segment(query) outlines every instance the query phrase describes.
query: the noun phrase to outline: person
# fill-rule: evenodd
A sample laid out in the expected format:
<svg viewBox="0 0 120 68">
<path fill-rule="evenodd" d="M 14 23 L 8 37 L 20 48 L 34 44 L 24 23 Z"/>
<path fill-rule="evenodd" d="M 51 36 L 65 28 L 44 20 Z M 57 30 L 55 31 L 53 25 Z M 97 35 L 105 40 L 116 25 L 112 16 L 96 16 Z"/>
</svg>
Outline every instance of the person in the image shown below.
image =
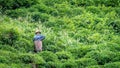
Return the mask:
<svg viewBox="0 0 120 68">
<path fill-rule="evenodd" d="M 33 39 L 34 43 L 34 52 L 36 53 L 42 51 L 42 40 L 46 39 L 45 38 L 45 36 L 41 35 L 41 34 L 40 30 L 36 30 L 35 33 L 35 35 Z"/>
</svg>

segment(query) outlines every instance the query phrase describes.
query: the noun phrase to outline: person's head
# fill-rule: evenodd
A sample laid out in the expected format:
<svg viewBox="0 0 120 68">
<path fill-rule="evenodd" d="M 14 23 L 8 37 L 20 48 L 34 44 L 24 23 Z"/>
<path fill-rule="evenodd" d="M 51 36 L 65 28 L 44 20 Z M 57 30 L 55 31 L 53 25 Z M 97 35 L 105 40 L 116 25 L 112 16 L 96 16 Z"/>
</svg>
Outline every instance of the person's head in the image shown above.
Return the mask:
<svg viewBox="0 0 120 68">
<path fill-rule="evenodd" d="M 36 34 L 41 34 L 40 30 L 36 30 L 35 33 Z"/>
</svg>

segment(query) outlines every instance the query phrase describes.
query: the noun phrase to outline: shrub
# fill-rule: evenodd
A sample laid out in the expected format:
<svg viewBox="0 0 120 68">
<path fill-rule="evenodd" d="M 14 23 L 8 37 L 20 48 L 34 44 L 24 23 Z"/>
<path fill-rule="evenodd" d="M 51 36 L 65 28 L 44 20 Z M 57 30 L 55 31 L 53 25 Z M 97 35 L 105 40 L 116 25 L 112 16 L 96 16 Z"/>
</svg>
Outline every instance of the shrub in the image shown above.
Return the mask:
<svg viewBox="0 0 120 68">
<path fill-rule="evenodd" d="M 83 15 L 82 14 L 84 13 L 85 9 L 81 7 L 74 7 L 74 8 L 70 10 L 72 11 L 71 16 Z"/>
<path fill-rule="evenodd" d="M 110 63 L 106 63 L 104 66 L 104 68 L 120 68 L 120 62 L 112 62 Z"/>
<path fill-rule="evenodd" d="M 22 7 L 30 7 L 30 6 L 38 3 L 38 1 L 36 0 L 20 0 L 22 1 L 16 0 L 0 0 L 0 3 L 3 10 L 12 9 L 14 9 Z"/>
<path fill-rule="evenodd" d="M 17 42 L 17 40 L 19 37 L 19 33 L 18 28 L 16 28 L 10 27 L 10 28 L 5 26 L 5 28 L 3 24 L 3 26 L 0 26 L 0 40 L 2 44 L 4 44 L 13 45 L 16 40 Z"/>
<path fill-rule="evenodd" d="M 0 63 L 0 67 L 3 68 L 17 68 L 15 67 L 20 68 L 30 68 L 31 67 L 30 64 L 26 64 L 20 63 L 16 64 L 16 63 L 4 64 L 6 63 Z"/>
<path fill-rule="evenodd" d="M 55 11 L 54 10 L 53 8 L 49 6 L 49 7 L 42 3 L 34 5 L 31 7 L 35 9 L 33 10 L 37 9 L 38 11 L 38 12 L 50 14 Z"/>
<path fill-rule="evenodd" d="M 103 68 L 103 66 L 97 65 L 93 65 L 86 67 L 87 68 Z"/>
<path fill-rule="evenodd" d="M 52 17 L 49 19 L 50 20 L 44 23 L 45 26 L 54 28 L 54 32 L 56 30 L 57 31 L 65 27 L 66 25 L 65 24 L 66 22 L 62 19 L 57 19 L 53 17 Z M 59 27 L 59 28 L 58 29 L 58 27 Z"/>
<path fill-rule="evenodd" d="M 31 41 L 24 38 L 20 38 L 15 42 L 13 47 L 22 52 L 33 52 L 34 50 L 34 44 L 31 44 L 34 42 L 31 42 Z"/>
<path fill-rule="evenodd" d="M 95 65 L 97 65 L 97 61 L 93 59 L 89 58 L 80 58 L 82 59 L 78 59 L 74 62 L 76 62 L 78 66 L 78 68 L 84 68 L 88 66 Z"/>
<path fill-rule="evenodd" d="M 120 60 L 120 52 L 116 53 L 116 55 L 112 60 L 112 62 L 119 62 Z"/>
<path fill-rule="evenodd" d="M 106 50 L 101 50 L 103 51 L 94 51 L 88 52 L 85 56 L 86 58 L 90 58 L 94 59 L 99 63 L 97 64 L 102 65 L 106 63 L 111 62 L 114 57 L 115 59 L 116 54 L 114 52 Z"/>
<path fill-rule="evenodd" d="M 48 20 L 50 16 L 48 14 L 44 13 L 37 12 L 33 12 L 31 15 L 31 19 L 33 20 L 30 21 L 34 22 L 39 21 L 43 23 L 43 22 L 48 21 Z"/>
<path fill-rule="evenodd" d="M 54 62 L 58 61 L 57 57 L 58 59 L 57 54 L 56 56 L 53 52 L 47 51 L 43 51 L 38 54 L 47 62 L 52 61 L 50 62 Z"/>
<path fill-rule="evenodd" d="M 0 45 L 0 49 L 3 50 L 10 51 L 15 53 L 18 52 L 16 48 L 15 50 L 15 48 L 8 45 Z"/>
<path fill-rule="evenodd" d="M 112 26 L 112 27 L 116 33 L 120 33 L 120 20 L 116 20 L 112 22 L 108 25 L 111 26 Z"/>
<path fill-rule="evenodd" d="M 40 64 L 44 64 L 45 62 L 41 56 L 32 54 L 20 54 L 18 58 L 21 62 L 26 64 L 33 63 Z"/>
<path fill-rule="evenodd" d="M 54 45 L 47 45 L 47 47 L 44 47 L 45 50 L 50 51 L 55 53 L 63 50 L 61 49 L 63 48 L 58 47 L 60 46 Z"/>
<path fill-rule="evenodd" d="M 26 17 L 28 16 L 28 10 L 27 12 L 26 8 L 20 8 L 22 9 L 11 10 L 7 10 L 5 11 L 6 15 L 7 15 L 13 18 Z"/>
<path fill-rule="evenodd" d="M 13 53 L 9 51 L 2 50 L 0 51 L 1 57 L 1 59 L 0 59 L 2 63 L 9 63 L 10 62 L 15 63 L 19 63 L 19 60 L 15 58 L 17 58 L 17 57 L 16 53 Z M 3 60 L 4 60 L 4 61 L 3 62 Z"/>
<path fill-rule="evenodd" d="M 29 54 L 22 54 L 20 55 L 19 55 L 18 59 L 23 63 L 27 63 L 25 64 L 32 63 L 33 62 L 32 57 L 33 59 L 33 56 Z"/>
<path fill-rule="evenodd" d="M 50 62 L 46 62 L 44 66 L 46 67 L 44 68 L 59 68 L 59 64 L 57 62 L 53 62 L 49 61 Z"/>
<path fill-rule="evenodd" d="M 117 41 L 119 42 L 118 40 L 117 37 L 115 39 L 117 40 L 114 40 L 114 41 L 110 42 L 107 43 L 106 48 L 109 48 L 110 51 L 117 52 L 120 51 L 120 46 L 119 43 L 117 43 Z M 105 48 L 105 45 L 103 46 L 103 48 Z M 115 42 L 114 41 L 115 41 Z M 102 47 L 102 46 L 101 46 Z"/>
<path fill-rule="evenodd" d="M 92 12 L 93 13 L 100 14 L 100 9 L 97 7 L 93 6 L 89 6 L 89 8 L 88 6 L 86 10 Z"/>
<path fill-rule="evenodd" d="M 56 56 L 57 55 L 59 60 L 61 61 L 68 60 L 73 58 L 71 53 L 63 51 L 59 52 L 56 52 Z"/>
<path fill-rule="evenodd" d="M 0 62 L 3 63 L 9 63 L 9 59 L 3 56 L 0 56 Z"/>
<path fill-rule="evenodd" d="M 68 48 L 68 51 L 72 53 L 72 56 L 76 58 L 76 59 L 79 58 L 84 57 L 87 53 L 88 52 L 89 52 L 93 49 L 89 46 L 79 46 L 81 47 L 72 48 Z"/>
<path fill-rule="evenodd" d="M 74 60 L 67 60 L 66 62 L 62 63 L 62 64 L 61 68 L 78 68 L 78 67 Z"/>
</svg>

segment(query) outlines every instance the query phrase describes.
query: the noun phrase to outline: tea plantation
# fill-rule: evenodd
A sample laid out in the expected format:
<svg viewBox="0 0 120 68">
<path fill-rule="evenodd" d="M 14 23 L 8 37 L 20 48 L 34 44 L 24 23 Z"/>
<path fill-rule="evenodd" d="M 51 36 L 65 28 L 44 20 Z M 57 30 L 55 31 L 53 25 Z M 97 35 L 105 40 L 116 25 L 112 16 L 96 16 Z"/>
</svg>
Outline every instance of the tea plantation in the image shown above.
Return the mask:
<svg viewBox="0 0 120 68">
<path fill-rule="evenodd" d="M 38 64 L 38 68 L 120 68 L 120 0 L 0 0 L 0 68 L 32 68 L 32 63 Z M 44 35 L 45 35 L 45 39 L 43 41 L 43 51 L 38 53 L 34 53 L 34 46 L 33 39 L 35 32 L 36 28 L 39 28 L 43 36 Z"/>
</svg>

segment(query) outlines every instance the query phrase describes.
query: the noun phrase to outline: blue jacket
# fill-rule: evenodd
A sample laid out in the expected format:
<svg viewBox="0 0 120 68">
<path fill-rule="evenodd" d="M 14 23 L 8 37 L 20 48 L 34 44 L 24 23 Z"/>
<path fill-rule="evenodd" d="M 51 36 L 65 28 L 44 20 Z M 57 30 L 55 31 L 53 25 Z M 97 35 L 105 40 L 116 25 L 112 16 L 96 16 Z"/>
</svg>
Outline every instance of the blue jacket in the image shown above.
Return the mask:
<svg viewBox="0 0 120 68">
<path fill-rule="evenodd" d="M 33 39 L 33 41 L 37 41 L 38 40 L 43 41 L 41 40 L 45 39 L 45 36 L 44 36 L 40 34 L 39 35 L 35 35 Z"/>
</svg>

